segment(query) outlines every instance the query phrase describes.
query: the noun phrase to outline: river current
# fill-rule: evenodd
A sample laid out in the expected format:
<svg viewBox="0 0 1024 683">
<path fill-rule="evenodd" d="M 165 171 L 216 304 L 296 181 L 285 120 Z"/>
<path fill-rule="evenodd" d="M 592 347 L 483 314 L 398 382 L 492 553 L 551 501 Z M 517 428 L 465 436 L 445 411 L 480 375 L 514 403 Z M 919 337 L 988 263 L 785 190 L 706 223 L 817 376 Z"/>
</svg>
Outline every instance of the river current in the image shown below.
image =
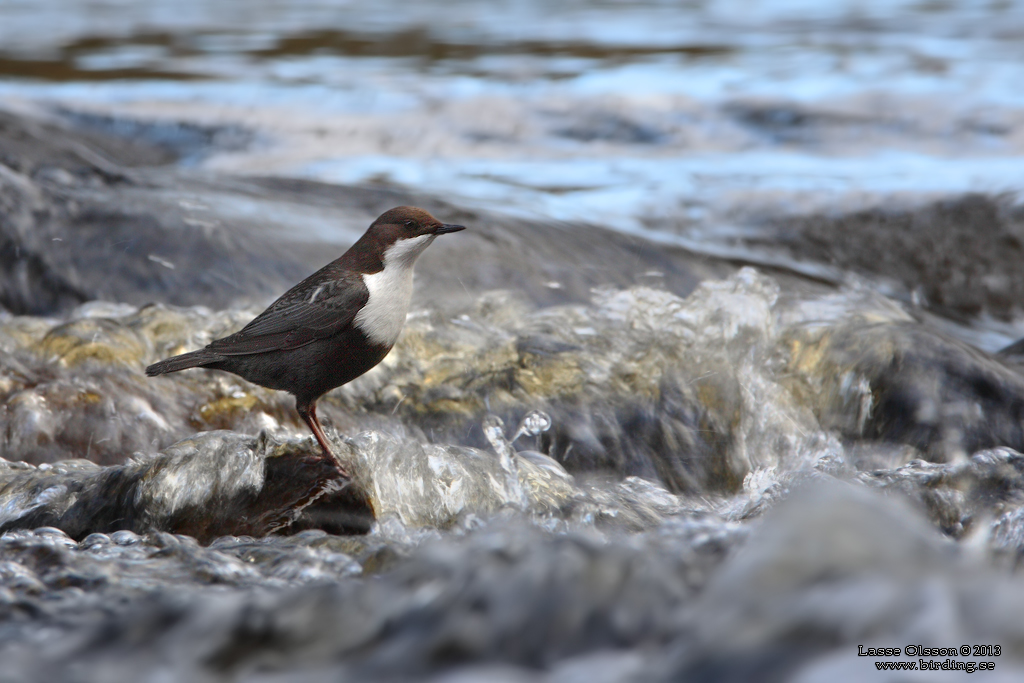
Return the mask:
<svg viewBox="0 0 1024 683">
<path fill-rule="evenodd" d="M 1024 670 L 1020 560 L 1024 542 L 1024 334 L 1024 207 L 1024 5 L 1012 2 L 538 2 L 88 2 L 0 3 L 0 653 L 2 681 L 772 681 L 959 680 L 963 671 L 878 672 L 883 659 L 923 665 L 926 657 L 860 657 L 858 647 L 996 647 L 946 660 L 994 663 L 984 680 L 1017 680 Z M 381 211 L 413 203 L 469 230 L 437 241 L 418 264 L 415 302 L 397 346 L 379 367 L 321 400 L 320 412 L 354 482 L 334 479 L 286 396 L 213 371 L 145 378 L 145 365 L 235 331 L 286 288 L 342 252 Z"/>
</svg>

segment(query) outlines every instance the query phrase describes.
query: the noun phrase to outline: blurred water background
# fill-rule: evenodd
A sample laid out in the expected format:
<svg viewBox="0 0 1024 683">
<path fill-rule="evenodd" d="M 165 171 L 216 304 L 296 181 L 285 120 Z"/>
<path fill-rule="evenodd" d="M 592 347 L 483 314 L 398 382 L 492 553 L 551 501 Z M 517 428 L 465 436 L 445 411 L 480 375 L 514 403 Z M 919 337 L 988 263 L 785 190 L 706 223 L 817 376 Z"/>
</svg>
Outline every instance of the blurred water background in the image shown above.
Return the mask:
<svg viewBox="0 0 1024 683">
<path fill-rule="evenodd" d="M 582 218 L 625 231 L 655 231 L 660 239 L 724 239 L 749 213 L 848 208 L 883 198 L 933 196 L 967 191 L 1014 192 L 1020 181 L 1024 9 L 1014 2 L 841 1 L 548 2 L 218 2 L 5 2 L 0 9 L 0 93 L 7 100 L 138 119 L 240 124 L 258 138 L 244 149 L 215 150 L 192 162 L 231 172 L 303 176 L 337 182 L 387 181 L 494 208 L 563 219 Z"/>
<path fill-rule="evenodd" d="M 1024 326 L 1024 4 L 1007 0 L 812 0 L 380 2 L 0 0 L 0 613 L 0 680 L 394 681 L 893 681 L 856 647 L 999 645 L 1002 654 L 959 658 L 997 662 L 987 680 L 1020 680 L 1024 514 Z M 329 481 L 287 397 L 215 372 L 146 380 L 142 367 L 237 329 L 285 288 L 341 252 L 386 207 L 412 202 L 470 228 L 424 254 L 406 332 L 381 367 L 323 399 L 320 410 L 357 477 L 350 487 Z M 926 680 L 961 680 L 962 671 L 931 671 Z"/>
</svg>

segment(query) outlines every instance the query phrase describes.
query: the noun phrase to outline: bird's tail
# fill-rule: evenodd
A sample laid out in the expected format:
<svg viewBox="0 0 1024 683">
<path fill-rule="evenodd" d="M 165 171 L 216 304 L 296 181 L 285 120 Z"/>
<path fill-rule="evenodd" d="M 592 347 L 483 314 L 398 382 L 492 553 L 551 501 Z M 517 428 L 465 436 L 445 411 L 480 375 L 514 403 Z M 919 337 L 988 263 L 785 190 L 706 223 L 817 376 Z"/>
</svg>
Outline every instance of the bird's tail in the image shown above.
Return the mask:
<svg viewBox="0 0 1024 683">
<path fill-rule="evenodd" d="M 204 349 L 179 355 L 162 360 L 147 367 L 145 371 L 147 376 L 154 376 L 195 367 L 207 366 L 223 359 L 223 357 Z"/>
</svg>

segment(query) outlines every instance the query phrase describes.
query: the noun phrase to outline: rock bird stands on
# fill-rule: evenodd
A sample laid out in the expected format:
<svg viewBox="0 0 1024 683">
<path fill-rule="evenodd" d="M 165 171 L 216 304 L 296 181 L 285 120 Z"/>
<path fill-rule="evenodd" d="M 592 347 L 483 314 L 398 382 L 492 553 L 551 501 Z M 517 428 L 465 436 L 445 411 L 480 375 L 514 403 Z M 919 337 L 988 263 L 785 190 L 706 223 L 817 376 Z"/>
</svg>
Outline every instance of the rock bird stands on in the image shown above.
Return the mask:
<svg viewBox="0 0 1024 683">
<path fill-rule="evenodd" d="M 239 332 L 214 341 L 200 350 L 168 358 L 146 368 L 149 377 L 195 367 L 228 371 L 264 387 L 286 391 L 295 396 L 297 411 L 312 431 L 327 457 L 333 458 L 341 474 L 348 476 L 333 454 L 316 415 L 316 401 L 321 395 L 358 377 L 379 363 L 389 353 L 403 326 L 411 301 L 414 261 L 438 235 L 464 230 L 464 226 L 443 224 L 421 208 L 398 207 L 383 213 L 345 254 L 290 289 Z"/>
</svg>

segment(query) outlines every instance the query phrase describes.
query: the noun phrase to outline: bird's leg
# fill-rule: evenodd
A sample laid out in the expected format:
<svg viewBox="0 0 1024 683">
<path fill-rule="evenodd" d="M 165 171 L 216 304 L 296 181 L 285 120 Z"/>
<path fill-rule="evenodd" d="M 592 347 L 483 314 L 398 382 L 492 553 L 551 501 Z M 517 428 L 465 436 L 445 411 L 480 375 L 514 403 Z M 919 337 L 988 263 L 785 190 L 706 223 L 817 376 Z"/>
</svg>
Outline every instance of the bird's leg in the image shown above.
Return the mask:
<svg viewBox="0 0 1024 683">
<path fill-rule="evenodd" d="M 316 409 L 315 400 L 307 403 L 296 400 L 296 408 L 299 414 L 312 431 L 314 436 L 322 448 L 324 455 L 332 460 L 336 468 L 341 475 L 346 478 L 351 478 L 348 472 L 342 465 L 331 449 L 316 414 Z"/>
</svg>

